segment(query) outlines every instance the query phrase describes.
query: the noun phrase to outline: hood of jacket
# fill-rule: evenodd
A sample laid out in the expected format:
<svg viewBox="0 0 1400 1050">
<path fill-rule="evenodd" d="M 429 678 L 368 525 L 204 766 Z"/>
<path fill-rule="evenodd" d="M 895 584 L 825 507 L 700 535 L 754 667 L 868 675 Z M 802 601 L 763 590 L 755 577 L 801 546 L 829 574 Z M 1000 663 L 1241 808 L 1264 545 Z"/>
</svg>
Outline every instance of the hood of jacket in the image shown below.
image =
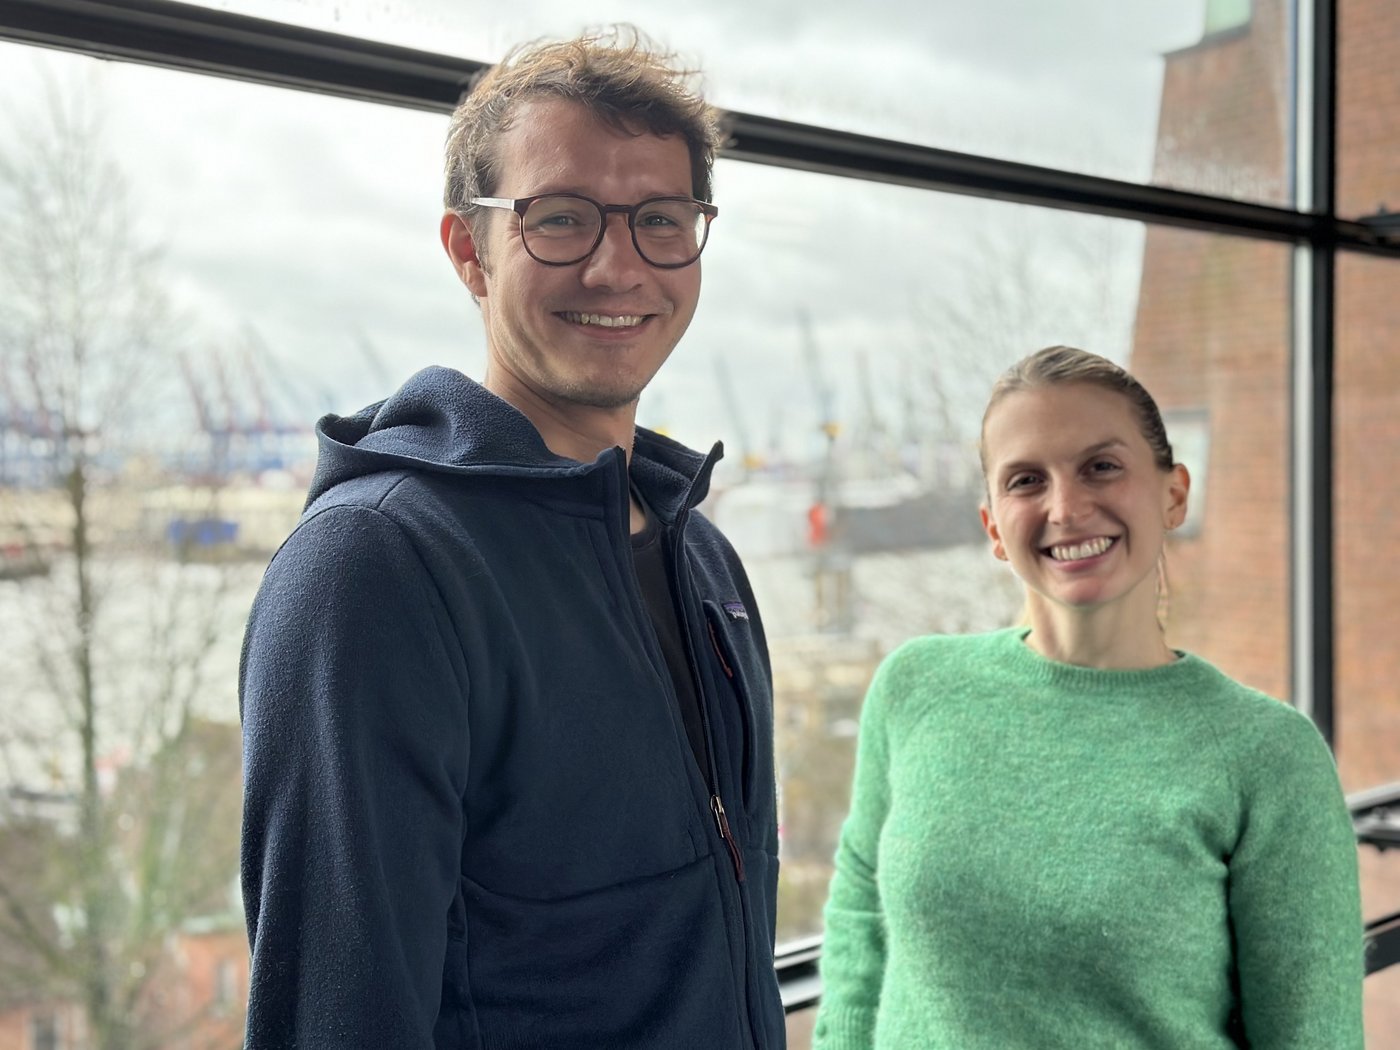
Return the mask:
<svg viewBox="0 0 1400 1050">
<path fill-rule="evenodd" d="M 307 506 L 332 487 L 357 476 L 397 469 L 442 473 L 551 478 L 572 477 L 611 467 L 624 452 L 619 448 L 605 450 L 590 464 L 552 453 L 531 421 L 511 404 L 455 369 L 433 366 L 414 373 L 394 395 L 348 416 L 329 414 L 317 421 L 318 460 L 307 498 Z M 707 456 L 644 428 L 637 428 L 630 471 L 655 511 L 669 523 L 703 500 L 708 490 L 710 472 L 723 453 L 718 442 Z"/>
</svg>

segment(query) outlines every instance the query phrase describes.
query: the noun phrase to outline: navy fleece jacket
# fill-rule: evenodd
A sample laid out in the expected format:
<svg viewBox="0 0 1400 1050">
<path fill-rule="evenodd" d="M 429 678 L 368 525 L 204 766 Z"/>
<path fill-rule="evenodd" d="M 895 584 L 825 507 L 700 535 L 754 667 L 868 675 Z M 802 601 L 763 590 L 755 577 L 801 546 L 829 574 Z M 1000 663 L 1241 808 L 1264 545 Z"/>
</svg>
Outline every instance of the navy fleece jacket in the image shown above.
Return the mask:
<svg viewBox="0 0 1400 1050">
<path fill-rule="evenodd" d="M 673 688 L 637 587 L 628 535 L 627 462 L 619 448 L 586 465 L 551 454 L 525 416 L 461 374 L 437 367 L 418 373 L 392 398 L 345 419 L 328 415 L 317 427 L 322 452 L 303 519 L 270 564 L 249 619 L 239 683 L 246 759 L 242 875 L 252 956 L 247 1048 L 448 1048 L 580 1050 L 782 1048 L 785 1028 L 772 963 L 777 858 L 770 671 L 760 619 L 743 569 L 725 539 L 693 508 L 705 494 L 714 460 L 639 430 L 630 475 L 662 522 L 708 731 L 708 763 L 732 841 L 723 838 L 709 789 L 684 735 Z"/>
</svg>

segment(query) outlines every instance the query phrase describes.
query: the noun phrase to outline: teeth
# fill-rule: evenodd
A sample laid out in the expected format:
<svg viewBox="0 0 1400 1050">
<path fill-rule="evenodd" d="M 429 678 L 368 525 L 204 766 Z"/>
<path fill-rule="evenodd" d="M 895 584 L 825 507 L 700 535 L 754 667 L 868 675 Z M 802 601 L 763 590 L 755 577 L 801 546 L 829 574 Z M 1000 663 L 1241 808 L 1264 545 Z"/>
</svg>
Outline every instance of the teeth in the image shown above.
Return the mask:
<svg viewBox="0 0 1400 1050">
<path fill-rule="evenodd" d="M 1113 541 L 1106 537 L 1099 537 L 1079 544 L 1054 546 L 1050 548 L 1051 557 L 1055 560 L 1064 561 L 1077 560 L 1095 556 L 1103 553 L 1111 546 Z"/>
<path fill-rule="evenodd" d="M 626 327 L 633 327 L 640 324 L 645 318 L 639 315 L 633 315 L 613 316 L 588 313 L 566 312 L 561 315 L 569 322 L 584 325 L 594 325 L 613 328 Z"/>
</svg>

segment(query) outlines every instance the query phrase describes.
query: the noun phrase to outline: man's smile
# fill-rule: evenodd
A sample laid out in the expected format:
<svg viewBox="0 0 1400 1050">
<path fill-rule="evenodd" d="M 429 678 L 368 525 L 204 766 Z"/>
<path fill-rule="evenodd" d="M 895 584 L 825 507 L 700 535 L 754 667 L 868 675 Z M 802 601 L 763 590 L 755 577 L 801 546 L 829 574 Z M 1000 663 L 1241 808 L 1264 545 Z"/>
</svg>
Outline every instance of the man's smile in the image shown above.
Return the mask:
<svg viewBox="0 0 1400 1050">
<path fill-rule="evenodd" d="M 587 326 L 599 326 L 607 328 L 630 328 L 639 326 L 653 315 L 616 315 L 566 311 L 556 314 L 562 319 L 570 323 Z"/>
</svg>

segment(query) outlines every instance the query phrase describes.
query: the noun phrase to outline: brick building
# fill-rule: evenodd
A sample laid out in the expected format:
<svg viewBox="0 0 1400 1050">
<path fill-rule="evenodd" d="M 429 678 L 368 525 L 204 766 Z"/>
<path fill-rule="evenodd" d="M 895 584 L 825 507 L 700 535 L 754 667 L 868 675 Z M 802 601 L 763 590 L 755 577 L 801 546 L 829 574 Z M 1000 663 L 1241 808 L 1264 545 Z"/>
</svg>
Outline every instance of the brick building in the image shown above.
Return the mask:
<svg viewBox="0 0 1400 1050">
<path fill-rule="evenodd" d="M 130 1050 L 234 1050 L 242 1046 L 250 964 L 245 923 L 237 888 L 237 828 L 240 822 L 240 734 L 237 726 L 194 719 L 168 745 L 169 760 L 192 774 L 173 788 L 148 765 L 104 758 L 99 765 L 112 775 L 100 798 L 107 824 L 119 830 L 108 839 L 112 893 L 102 898 L 111 935 L 103 944 L 109 967 L 104 988 L 127 1024 Z M 0 1050 L 100 1050 L 104 1043 L 84 1006 L 84 984 L 91 970 L 80 932 L 87 900 L 78 871 L 78 796 L 58 793 L 0 799 L 0 890 L 4 890 L 6 924 L 0 924 Z M 143 862 L 154 855 L 161 859 L 148 870 Z"/>
<path fill-rule="evenodd" d="M 1276 696 L 1289 696 L 1290 604 L 1289 499 L 1293 251 L 1287 246 L 1151 226 L 1147 232 L 1132 364 L 1167 414 L 1207 451 L 1195 468 L 1195 497 L 1205 502 L 1199 528 L 1174 541 L 1171 555 L 1173 643 L 1200 652 L 1243 680 Z M 1400 489 L 1395 470 L 1400 440 L 1400 267 L 1388 260 L 1343 254 L 1337 265 L 1334 495 L 1337 755 L 1344 786 L 1349 792 L 1400 779 L 1400 649 L 1382 633 L 1400 604 Z M 1167 55 L 1153 182 L 1280 205 L 1290 204 L 1294 124 L 1291 117 L 1291 0 L 1257 0 L 1232 6 L 1237 16 L 1193 46 Z M 1400 196 L 1400 6 L 1390 0 L 1350 0 L 1339 5 L 1337 172 L 1338 211 L 1349 219 L 1375 213 Z M 1368 1047 L 1400 1047 L 1400 1001 L 1390 970 L 1367 981 Z M 1361 854 L 1364 910 L 1368 919 L 1400 910 L 1400 867 L 1367 848 Z"/>
<path fill-rule="evenodd" d="M 1194 465 L 1194 496 L 1205 508 L 1198 526 L 1177 540 L 1169 556 L 1172 585 L 1171 627 L 1174 643 L 1206 655 L 1235 676 L 1277 697 L 1289 694 L 1288 545 L 1291 252 L 1283 245 L 1154 226 L 1147 229 L 1132 365 L 1173 422 L 1194 418 L 1203 429 L 1207 458 Z M 1166 56 L 1154 183 L 1282 203 L 1289 191 L 1286 94 L 1278 71 L 1287 53 L 1282 0 L 1261 0 L 1249 21 L 1206 36 L 1199 44 Z"/>
<path fill-rule="evenodd" d="M 158 976 L 150 983 L 149 1001 L 140 1008 L 141 1014 L 164 1019 L 168 1024 L 158 1041 L 162 1050 L 235 1050 L 242 1046 L 248 979 L 248 955 L 246 934 L 240 916 L 236 921 L 199 924 L 171 938 Z M 89 1050 L 92 1045 L 82 1007 L 71 999 L 33 1000 L 25 996 L 0 1000 L 0 1050 Z"/>
</svg>

